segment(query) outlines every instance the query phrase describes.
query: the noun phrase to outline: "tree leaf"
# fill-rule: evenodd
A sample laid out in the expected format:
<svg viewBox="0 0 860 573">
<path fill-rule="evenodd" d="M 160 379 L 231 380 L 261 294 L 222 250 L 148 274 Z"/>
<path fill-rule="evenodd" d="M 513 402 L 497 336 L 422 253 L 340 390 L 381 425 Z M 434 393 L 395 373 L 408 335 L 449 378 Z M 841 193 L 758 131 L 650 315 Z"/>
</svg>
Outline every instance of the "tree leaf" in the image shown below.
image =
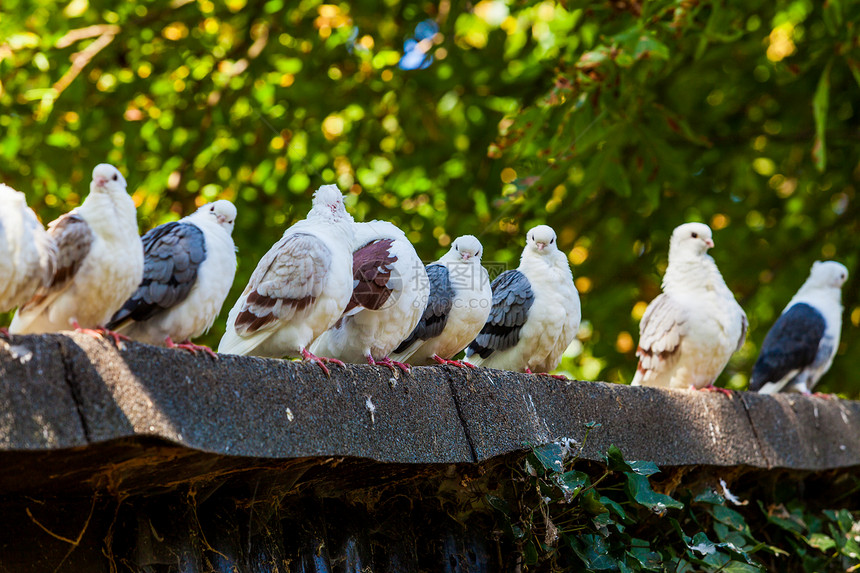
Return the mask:
<svg viewBox="0 0 860 573">
<path fill-rule="evenodd" d="M 643 476 L 630 471 L 624 473 L 627 477 L 627 487 L 629 496 L 640 504 L 655 512 L 661 513 L 669 508 L 674 508 L 679 509 L 683 508 L 683 504 L 667 495 L 659 493 L 653 491 L 647 476 Z"/>
<path fill-rule="evenodd" d="M 827 120 L 829 108 L 830 84 L 830 74 L 833 61 L 832 58 L 824 68 L 819 80 L 812 103 L 816 132 L 812 153 L 815 165 L 819 172 L 823 172 L 827 166 L 826 135 Z"/>
</svg>

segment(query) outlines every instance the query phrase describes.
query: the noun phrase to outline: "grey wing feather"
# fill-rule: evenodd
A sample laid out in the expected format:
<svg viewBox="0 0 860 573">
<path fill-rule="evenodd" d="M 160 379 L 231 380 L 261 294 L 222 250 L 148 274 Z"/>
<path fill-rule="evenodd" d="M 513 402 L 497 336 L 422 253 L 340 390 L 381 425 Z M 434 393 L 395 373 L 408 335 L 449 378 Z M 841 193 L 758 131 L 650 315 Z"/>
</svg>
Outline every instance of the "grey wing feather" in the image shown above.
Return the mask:
<svg viewBox="0 0 860 573">
<path fill-rule="evenodd" d="M 686 316 L 682 309 L 672 298 L 669 294 L 663 293 L 651 302 L 640 322 L 640 339 L 636 354 L 640 358 L 638 370 L 645 371 L 654 369 L 659 365 L 669 368 L 678 358 L 677 351 L 679 347 L 685 330 Z"/>
<path fill-rule="evenodd" d="M 518 270 L 510 270 L 502 273 L 494 280 L 491 286 L 493 294 L 492 307 L 487 321 L 476 339 L 469 345 L 467 355 L 477 354 L 486 359 L 495 351 L 501 351 L 516 345 L 519 340 L 521 328 L 527 321 L 529 311 L 534 301 L 534 295 L 528 278 Z"/>
<path fill-rule="evenodd" d="M 53 274 L 47 284 L 39 289 L 30 301 L 23 306 L 24 310 L 37 306 L 50 296 L 61 291 L 70 284 L 90 250 L 93 241 L 95 237 L 88 223 L 73 211 L 60 217 L 49 224 L 48 234 L 56 247 L 56 262 Z"/>
<path fill-rule="evenodd" d="M 167 309 L 171 308 L 186 299 L 196 282 L 200 265 L 206 259 L 206 246 L 205 237 L 201 229 L 191 223 L 173 222 L 156 227 L 145 234 L 142 238 L 144 253 L 144 270 L 142 282 L 135 293 L 111 319 L 107 328 L 115 328 L 126 320 L 144 321 Z"/>
<path fill-rule="evenodd" d="M 233 326 L 239 334 L 251 334 L 279 320 L 288 320 L 315 302 L 323 290 L 332 261 L 332 253 L 322 240 L 310 234 L 297 233 L 284 237 L 270 249 L 258 264 L 243 294 L 246 298 Z"/>
<path fill-rule="evenodd" d="M 424 312 L 410 335 L 395 349 L 394 353 L 400 353 L 406 351 L 416 340 L 429 340 L 440 335 L 445 327 L 456 295 L 450 280 L 448 268 L 444 265 L 438 264 L 432 264 L 425 267 L 428 276 L 430 287 L 430 294 Z"/>
</svg>

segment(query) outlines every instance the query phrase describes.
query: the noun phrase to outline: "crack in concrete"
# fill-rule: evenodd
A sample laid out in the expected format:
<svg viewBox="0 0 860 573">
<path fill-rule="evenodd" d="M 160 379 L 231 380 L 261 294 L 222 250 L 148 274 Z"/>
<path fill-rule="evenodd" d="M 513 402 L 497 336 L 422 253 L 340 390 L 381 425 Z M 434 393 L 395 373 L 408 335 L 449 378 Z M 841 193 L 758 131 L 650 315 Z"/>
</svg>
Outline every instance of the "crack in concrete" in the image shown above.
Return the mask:
<svg viewBox="0 0 860 573">
<path fill-rule="evenodd" d="M 90 430 L 84 411 L 83 399 L 78 385 L 76 381 L 75 370 L 71 357 L 66 347 L 68 340 L 59 339 L 57 342 L 63 364 L 64 380 L 68 386 L 79 418 L 86 442 L 90 444 L 93 443 Z"/>
<path fill-rule="evenodd" d="M 740 395 L 740 401 L 746 415 L 754 437 L 755 439 L 755 444 L 759 454 L 764 461 L 768 469 L 773 469 L 774 465 L 767 457 L 760 437 L 757 431 L 756 424 L 755 424 L 750 412 L 749 406 L 746 401 L 744 395 Z"/>
<path fill-rule="evenodd" d="M 473 462 L 478 463 L 479 462 L 476 450 L 465 418 L 462 412 L 458 393 L 455 388 L 453 378 L 449 369 L 455 367 L 451 366 L 443 366 L 448 383 L 455 406 L 456 411 L 461 423 L 466 440 L 469 447 Z"/>
</svg>

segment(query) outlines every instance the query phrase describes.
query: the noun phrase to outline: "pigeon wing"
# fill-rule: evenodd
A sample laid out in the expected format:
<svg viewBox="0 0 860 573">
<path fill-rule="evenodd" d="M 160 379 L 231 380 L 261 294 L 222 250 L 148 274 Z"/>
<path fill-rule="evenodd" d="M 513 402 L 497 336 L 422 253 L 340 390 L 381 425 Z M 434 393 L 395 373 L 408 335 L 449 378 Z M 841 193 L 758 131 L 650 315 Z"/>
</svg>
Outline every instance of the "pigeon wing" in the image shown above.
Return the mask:
<svg viewBox="0 0 860 573">
<path fill-rule="evenodd" d="M 23 306 L 21 310 L 28 310 L 38 306 L 47 300 L 56 296 L 69 286 L 89 252 L 95 237 L 94 233 L 84 218 L 72 212 L 60 217 L 49 224 L 48 234 L 56 246 L 56 263 L 50 281 L 38 290 L 31 300 Z"/>
<path fill-rule="evenodd" d="M 142 282 L 134 294 L 112 318 L 108 325 L 111 330 L 128 320 L 144 321 L 167 309 L 171 308 L 186 299 L 196 282 L 200 266 L 206 258 L 206 244 L 204 234 L 200 228 L 190 223 L 174 222 L 155 227 L 142 237 L 144 252 L 144 270 Z"/>
<path fill-rule="evenodd" d="M 659 371 L 670 368 L 674 365 L 678 358 L 678 352 L 685 331 L 686 319 L 685 312 L 669 294 L 663 292 L 649 305 L 640 322 L 640 340 L 636 353 L 639 358 L 639 363 L 637 369 L 642 375 L 650 371 Z"/>
<path fill-rule="evenodd" d="M 474 341 L 469 345 L 467 355 L 476 354 L 485 359 L 489 357 L 494 351 L 503 351 L 516 345 L 519 340 L 520 332 L 528 317 L 529 311 L 534 301 L 534 294 L 528 279 L 520 270 L 508 270 L 499 275 L 490 286 L 493 293 L 491 310 L 486 323 Z"/>
<path fill-rule="evenodd" d="M 332 252 L 321 239 L 308 233 L 295 233 L 284 237 L 261 259 L 243 294 L 245 300 L 235 322 L 235 331 L 241 335 L 250 335 L 278 321 L 290 320 L 315 302 L 322 292 L 332 260 Z"/>
<path fill-rule="evenodd" d="M 798 303 L 782 314 L 770 329 L 763 342 L 759 356 L 754 365 L 749 390 L 758 391 L 767 383 L 778 383 L 788 376 L 812 365 L 818 354 L 819 347 L 826 329 L 826 322 L 822 314 L 812 306 L 804 303 Z"/>
<path fill-rule="evenodd" d="M 451 283 L 447 266 L 439 264 L 432 264 L 425 267 L 429 281 L 430 292 L 426 308 L 412 332 L 395 350 L 395 354 L 404 352 L 418 340 L 429 340 L 440 335 L 445 328 L 456 295 Z"/>
<path fill-rule="evenodd" d="M 387 302 L 393 291 L 389 283 L 394 264 L 399 259 L 391 252 L 394 240 L 385 238 L 372 241 L 357 249 L 353 253 L 353 275 L 354 285 L 352 294 L 343 314 L 349 314 L 355 309 L 365 308 L 371 310 L 378 310 Z"/>
</svg>

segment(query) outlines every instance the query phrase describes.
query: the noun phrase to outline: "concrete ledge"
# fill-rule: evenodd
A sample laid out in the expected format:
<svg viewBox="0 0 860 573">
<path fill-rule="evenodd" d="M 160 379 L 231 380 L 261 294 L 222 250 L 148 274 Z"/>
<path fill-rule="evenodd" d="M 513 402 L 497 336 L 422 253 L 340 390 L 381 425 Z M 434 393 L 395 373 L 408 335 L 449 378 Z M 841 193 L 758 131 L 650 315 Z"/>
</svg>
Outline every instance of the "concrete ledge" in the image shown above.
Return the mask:
<svg viewBox="0 0 860 573">
<path fill-rule="evenodd" d="M 485 369 L 469 370 L 446 367 L 418 367 L 406 376 L 383 367 L 359 366 L 335 367 L 329 379 L 315 365 L 276 360 L 223 356 L 220 360 L 128 342 L 122 350 L 85 334 L 12 337 L 10 344 L 0 341 L 0 460 L 12 461 L 48 452 L 131 438 L 164 440 L 198 452 L 276 460 L 328 457 L 365 458 L 381 462 L 416 464 L 474 463 L 561 438 L 583 439 L 588 421 L 601 424 L 590 432 L 582 457 L 599 462 L 610 443 L 618 446 L 628 459 L 650 460 L 661 466 L 739 466 L 816 471 L 860 466 L 860 403 L 799 396 L 768 397 L 740 392 L 731 398 L 715 393 L 680 391 L 554 379 Z"/>
</svg>

